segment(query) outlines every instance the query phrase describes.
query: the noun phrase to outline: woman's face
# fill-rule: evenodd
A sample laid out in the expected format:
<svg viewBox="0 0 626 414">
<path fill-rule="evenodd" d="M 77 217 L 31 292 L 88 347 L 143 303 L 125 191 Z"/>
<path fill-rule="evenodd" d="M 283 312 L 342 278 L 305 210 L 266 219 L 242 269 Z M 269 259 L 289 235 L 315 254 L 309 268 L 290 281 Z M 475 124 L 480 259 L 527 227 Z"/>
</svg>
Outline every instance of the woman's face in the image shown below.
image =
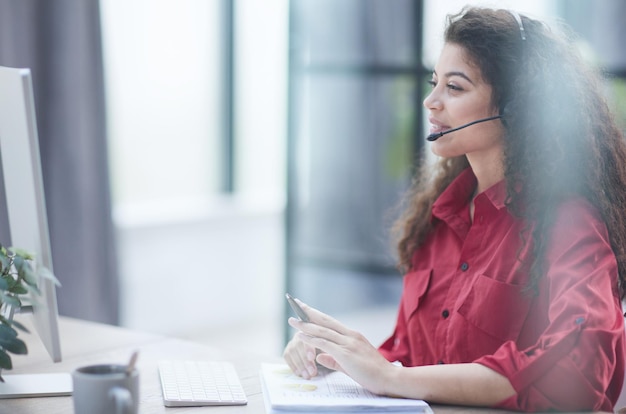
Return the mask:
<svg viewBox="0 0 626 414">
<path fill-rule="evenodd" d="M 424 106 L 429 110 L 430 134 L 445 131 L 479 119 L 497 115 L 499 111 L 492 104 L 492 87 L 483 81 L 479 68 L 469 63 L 464 49 L 456 44 L 446 43 L 442 51 L 431 80 L 432 90 L 424 101 Z M 485 156 L 502 158 L 502 143 L 503 127 L 499 119 L 479 123 L 457 131 L 444 135 L 432 144 L 432 152 L 443 157 L 453 157 L 466 154 L 470 160 L 479 160 Z"/>
</svg>

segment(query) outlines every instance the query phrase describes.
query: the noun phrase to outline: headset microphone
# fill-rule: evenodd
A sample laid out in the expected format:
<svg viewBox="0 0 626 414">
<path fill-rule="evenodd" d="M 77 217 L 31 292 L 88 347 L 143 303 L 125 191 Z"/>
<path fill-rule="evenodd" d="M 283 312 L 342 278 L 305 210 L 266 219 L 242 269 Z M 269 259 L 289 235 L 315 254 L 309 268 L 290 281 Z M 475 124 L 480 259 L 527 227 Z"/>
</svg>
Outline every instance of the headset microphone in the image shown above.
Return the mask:
<svg viewBox="0 0 626 414">
<path fill-rule="evenodd" d="M 475 124 L 502 118 L 502 115 L 497 115 L 491 117 L 480 119 L 460 126 L 455 128 L 440 132 L 431 134 L 427 136 L 427 141 L 434 141 L 446 134 L 451 133 L 470 126 Z"/>
</svg>

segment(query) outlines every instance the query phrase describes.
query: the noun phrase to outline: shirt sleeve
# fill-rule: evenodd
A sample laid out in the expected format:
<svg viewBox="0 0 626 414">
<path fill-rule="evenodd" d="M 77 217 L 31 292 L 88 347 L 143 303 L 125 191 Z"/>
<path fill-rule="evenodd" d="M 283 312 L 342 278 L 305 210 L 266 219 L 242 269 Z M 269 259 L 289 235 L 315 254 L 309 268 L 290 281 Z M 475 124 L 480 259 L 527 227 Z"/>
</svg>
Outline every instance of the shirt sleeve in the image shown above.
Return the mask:
<svg viewBox="0 0 626 414">
<path fill-rule="evenodd" d="M 610 245 L 605 225 L 593 213 L 592 208 L 580 202 L 560 210 L 546 258 L 546 274 L 543 286 L 548 292 L 548 325 L 534 345 L 525 349 L 519 349 L 513 341 L 505 342 L 494 354 L 479 358 L 476 362 L 495 370 L 509 379 L 517 394 L 499 403 L 499 408 L 529 411 L 555 410 L 595 410 L 612 411 L 621 390 L 624 374 L 624 322 L 617 290 L 617 263 Z"/>
<path fill-rule="evenodd" d="M 378 349 L 381 354 L 390 362 L 400 361 L 405 366 L 409 365 L 409 351 L 408 342 L 406 339 L 406 326 L 404 314 L 403 297 L 401 301 L 395 329 L 392 335 L 382 343 Z"/>
</svg>

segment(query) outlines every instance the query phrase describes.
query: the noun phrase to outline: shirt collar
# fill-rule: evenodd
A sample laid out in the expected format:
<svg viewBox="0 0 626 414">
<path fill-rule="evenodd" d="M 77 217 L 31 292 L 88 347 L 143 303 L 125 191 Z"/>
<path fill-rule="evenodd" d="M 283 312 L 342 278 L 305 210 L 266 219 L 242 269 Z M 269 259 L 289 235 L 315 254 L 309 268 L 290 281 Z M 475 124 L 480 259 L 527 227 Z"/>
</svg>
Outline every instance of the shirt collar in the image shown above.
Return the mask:
<svg viewBox="0 0 626 414">
<path fill-rule="evenodd" d="M 432 212 L 433 216 L 442 219 L 458 212 L 468 204 L 477 185 L 477 180 L 471 168 L 469 166 L 457 176 L 447 188 L 442 193 L 433 204 Z M 505 180 L 501 180 L 476 197 L 485 197 L 495 208 L 499 210 L 505 207 L 506 193 L 506 184 Z"/>
</svg>

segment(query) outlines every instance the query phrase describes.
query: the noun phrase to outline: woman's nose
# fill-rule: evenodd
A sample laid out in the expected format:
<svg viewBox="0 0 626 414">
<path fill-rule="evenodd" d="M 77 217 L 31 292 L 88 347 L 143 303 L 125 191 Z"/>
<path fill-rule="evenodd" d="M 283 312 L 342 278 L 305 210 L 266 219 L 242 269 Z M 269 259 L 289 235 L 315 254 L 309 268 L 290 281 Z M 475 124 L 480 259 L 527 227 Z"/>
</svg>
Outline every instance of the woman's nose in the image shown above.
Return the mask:
<svg viewBox="0 0 626 414">
<path fill-rule="evenodd" d="M 437 93 L 436 89 L 433 89 L 426 97 L 423 102 L 423 106 L 427 109 L 431 110 L 436 109 L 440 109 L 441 107 L 441 102 Z"/>
</svg>

